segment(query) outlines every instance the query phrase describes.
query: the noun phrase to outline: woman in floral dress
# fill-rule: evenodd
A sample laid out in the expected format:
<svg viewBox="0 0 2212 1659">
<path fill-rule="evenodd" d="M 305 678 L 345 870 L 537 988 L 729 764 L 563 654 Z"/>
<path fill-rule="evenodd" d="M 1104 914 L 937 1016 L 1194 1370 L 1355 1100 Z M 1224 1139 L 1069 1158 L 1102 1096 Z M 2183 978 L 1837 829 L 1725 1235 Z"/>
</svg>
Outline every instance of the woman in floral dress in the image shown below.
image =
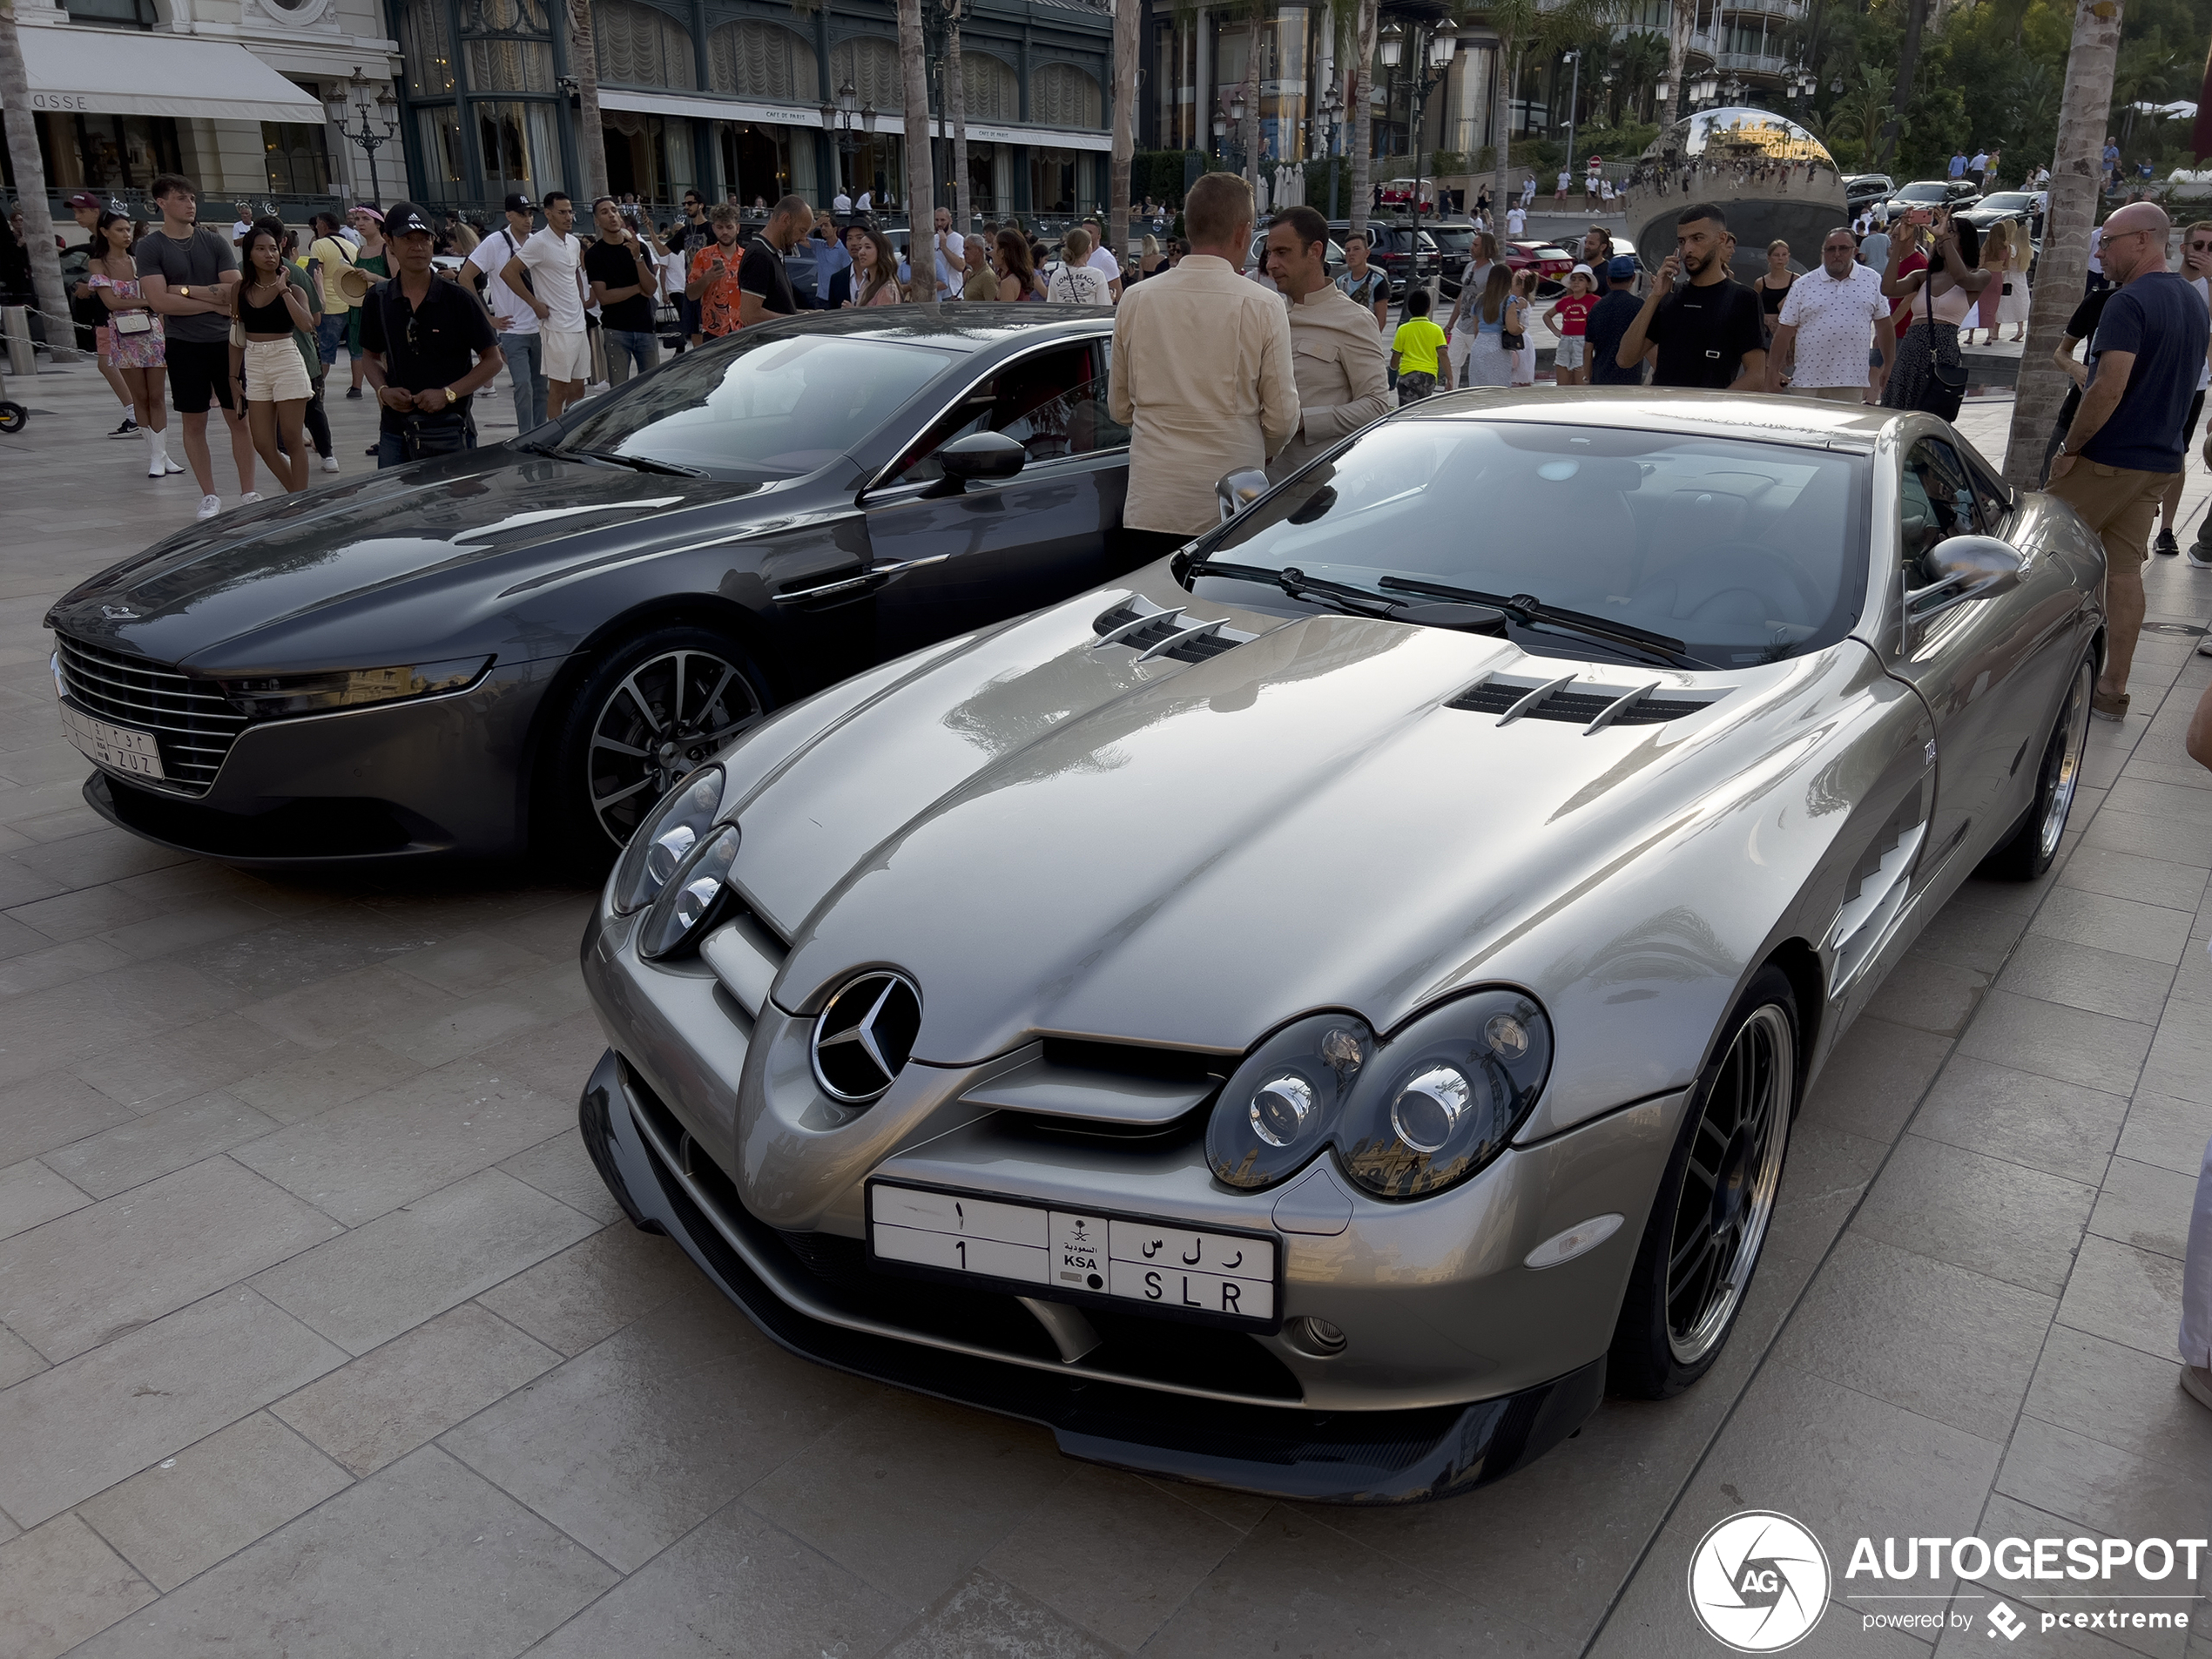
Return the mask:
<svg viewBox="0 0 2212 1659">
<path fill-rule="evenodd" d="M 144 299 L 131 250 L 142 227 L 123 215 L 110 212 L 101 213 L 94 235 L 95 255 L 89 267 L 88 284 L 108 310 L 111 321 L 95 330 L 100 361 L 117 370 L 132 394 L 135 421 L 149 440 L 147 476 L 158 479 L 185 469 L 165 454 L 165 347 L 163 321 Z"/>
</svg>

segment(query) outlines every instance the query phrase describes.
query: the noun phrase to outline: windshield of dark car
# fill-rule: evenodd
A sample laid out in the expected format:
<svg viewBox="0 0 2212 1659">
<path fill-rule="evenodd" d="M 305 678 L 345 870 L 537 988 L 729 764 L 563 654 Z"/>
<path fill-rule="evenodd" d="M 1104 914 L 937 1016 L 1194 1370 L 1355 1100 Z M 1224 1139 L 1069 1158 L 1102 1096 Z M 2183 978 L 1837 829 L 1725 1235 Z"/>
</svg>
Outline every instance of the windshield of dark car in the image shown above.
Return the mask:
<svg viewBox="0 0 2212 1659">
<path fill-rule="evenodd" d="M 1898 194 L 1902 200 L 1940 202 L 1949 194 L 1948 186 L 1939 182 L 1910 184 Z"/>
<path fill-rule="evenodd" d="M 1979 205 L 1983 209 L 2016 210 L 2027 209 L 2032 203 L 2033 196 L 2025 192 L 2005 192 L 1983 198 Z"/>
<path fill-rule="evenodd" d="M 1509 598 L 1520 596 L 1682 641 L 1689 655 L 1725 670 L 1820 650 L 1843 637 L 1858 615 L 1867 570 L 1865 458 L 1818 447 L 1666 432 L 1467 419 L 1424 419 L 1379 424 L 1233 521 L 1203 554 L 1224 563 L 1279 570 L 1376 591 L 1386 576 L 1426 581 Z M 1195 591 L 1211 601 L 1296 614 L 1306 607 L 1247 581 L 1202 576 Z M 1607 658 L 1605 647 L 1514 625 L 1514 640 L 1536 654 Z"/>
<path fill-rule="evenodd" d="M 707 470 L 710 475 L 752 481 L 792 477 L 812 472 L 863 442 L 952 361 L 942 350 L 892 341 L 802 334 L 741 338 L 736 347 L 690 352 L 601 402 L 568 430 L 555 447 L 557 453 L 631 455 Z"/>
</svg>

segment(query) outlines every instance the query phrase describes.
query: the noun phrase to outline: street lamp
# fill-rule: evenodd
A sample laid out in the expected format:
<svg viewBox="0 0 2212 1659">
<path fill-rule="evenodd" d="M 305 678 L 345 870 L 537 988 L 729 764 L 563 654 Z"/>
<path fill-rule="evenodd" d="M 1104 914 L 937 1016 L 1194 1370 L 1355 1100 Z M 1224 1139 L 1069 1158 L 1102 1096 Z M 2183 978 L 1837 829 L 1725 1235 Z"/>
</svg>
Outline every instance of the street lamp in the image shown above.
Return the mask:
<svg viewBox="0 0 2212 1659">
<path fill-rule="evenodd" d="M 820 105 L 824 127 L 835 134 L 845 190 L 851 194 L 853 179 L 853 161 L 862 132 L 871 138 L 876 131 L 878 112 L 871 102 L 855 111 L 856 90 L 848 76 L 837 91 L 835 104 Z"/>
<path fill-rule="evenodd" d="M 1565 167 L 1571 179 L 1574 160 L 1575 119 L 1579 100 L 1579 75 L 1581 51 L 1576 50 L 1563 54 L 1564 60 L 1573 64 L 1567 129 Z"/>
<path fill-rule="evenodd" d="M 341 136 L 361 148 L 368 159 L 372 178 L 371 197 L 381 204 L 383 196 L 374 156 L 376 150 L 395 139 L 397 131 L 398 102 L 388 83 L 380 87 L 372 104 L 368 91 L 372 84 L 357 65 L 347 81 L 327 85 L 324 95 L 329 118 Z M 358 127 L 351 130 L 347 125 L 349 102 L 358 117 Z M 381 122 L 381 133 L 373 123 Z"/>
<path fill-rule="evenodd" d="M 1320 113 L 1328 133 L 1326 151 L 1329 163 L 1330 193 L 1328 218 L 1332 222 L 1337 216 L 1339 195 L 1339 167 L 1338 154 L 1341 134 L 1340 118 L 1345 107 L 1340 84 L 1332 82 L 1325 92 L 1320 105 Z"/>
<path fill-rule="evenodd" d="M 1450 22 L 1412 12 L 1409 22 L 1393 17 L 1379 38 L 1379 56 L 1393 82 L 1403 78 L 1409 93 L 1409 132 L 1414 163 L 1412 206 L 1415 232 L 1414 275 L 1419 275 L 1419 233 L 1422 212 L 1421 186 L 1424 172 L 1424 104 L 1447 73 L 1460 41 L 1456 29 Z M 1406 52 L 1409 40 L 1415 49 L 1409 62 Z"/>
<path fill-rule="evenodd" d="M 1731 75 L 1722 87 L 1721 91 L 1723 101 L 1730 105 L 1739 105 L 1747 92 L 1745 84 L 1737 76 Z"/>
</svg>

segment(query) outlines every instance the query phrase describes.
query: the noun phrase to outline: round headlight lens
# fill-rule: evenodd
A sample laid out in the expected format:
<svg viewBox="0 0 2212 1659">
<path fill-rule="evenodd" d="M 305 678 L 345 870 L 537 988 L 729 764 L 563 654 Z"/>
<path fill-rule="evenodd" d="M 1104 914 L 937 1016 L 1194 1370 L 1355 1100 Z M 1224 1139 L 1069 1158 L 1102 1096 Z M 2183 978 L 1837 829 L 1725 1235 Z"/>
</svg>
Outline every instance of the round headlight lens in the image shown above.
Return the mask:
<svg viewBox="0 0 2212 1659">
<path fill-rule="evenodd" d="M 1552 1044 L 1547 1017 L 1531 998 L 1514 991 L 1488 989 L 1461 997 L 1414 1020 L 1383 1045 L 1379 1055 L 1345 1107 L 1333 1136 L 1345 1171 L 1364 1189 L 1383 1197 L 1419 1197 L 1467 1179 L 1499 1156 L 1536 1103 L 1548 1075 Z"/>
<path fill-rule="evenodd" d="M 1440 1064 L 1425 1068 L 1403 1085 L 1391 1103 L 1390 1121 L 1400 1141 L 1417 1152 L 1435 1153 L 1449 1142 L 1454 1127 L 1467 1109 L 1474 1090 L 1467 1076 L 1453 1066 Z"/>
<path fill-rule="evenodd" d="M 1485 1041 L 1492 1051 L 1502 1059 L 1509 1062 L 1519 1059 L 1527 1054 L 1529 1045 L 1528 1032 L 1515 1016 L 1510 1014 L 1502 1014 L 1492 1017 L 1484 1026 Z"/>
<path fill-rule="evenodd" d="M 739 843 L 739 833 L 734 826 L 723 827 L 699 845 L 674 872 L 659 894 L 640 931 L 640 953 L 649 959 L 660 959 L 696 944 L 717 913 L 725 907 L 728 874 Z"/>
<path fill-rule="evenodd" d="M 1286 1074 L 1263 1083 L 1251 1097 L 1249 1110 L 1251 1127 L 1259 1139 L 1272 1148 L 1286 1148 L 1297 1142 L 1318 1116 L 1316 1090 L 1305 1078 L 1295 1074 Z"/>
<path fill-rule="evenodd" d="M 626 846 L 610 887 L 612 907 L 617 914 L 630 914 L 652 901 L 711 826 L 723 802 L 724 772 L 720 765 L 708 765 L 684 779 L 644 819 Z"/>
</svg>

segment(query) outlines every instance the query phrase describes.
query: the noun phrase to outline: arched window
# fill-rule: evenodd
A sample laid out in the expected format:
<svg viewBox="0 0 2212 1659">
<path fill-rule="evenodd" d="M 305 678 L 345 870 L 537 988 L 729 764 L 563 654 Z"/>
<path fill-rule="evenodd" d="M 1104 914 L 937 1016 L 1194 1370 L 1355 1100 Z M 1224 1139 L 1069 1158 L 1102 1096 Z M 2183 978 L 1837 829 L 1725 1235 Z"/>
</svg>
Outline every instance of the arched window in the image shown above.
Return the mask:
<svg viewBox="0 0 2212 1659">
<path fill-rule="evenodd" d="M 1037 124 L 1064 128 L 1099 128 L 1103 124 L 1103 98 L 1098 81 L 1078 68 L 1064 64 L 1046 64 L 1033 71 L 1030 92 L 1031 119 Z"/>
<path fill-rule="evenodd" d="M 445 0 L 408 0 L 400 14 L 400 36 L 410 94 L 417 97 L 449 95 L 455 91 L 455 69 L 451 41 L 448 28 Z"/>
<path fill-rule="evenodd" d="M 1002 60 L 985 53 L 963 51 L 962 59 L 965 114 L 970 121 L 1008 123 L 1019 120 L 1019 85 L 1015 71 Z"/>
<path fill-rule="evenodd" d="M 860 103 L 897 113 L 905 108 L 905 91 L 898 50 L 894 43 L 879 37 L 859 37 L 834 44 L 831 51 L 831 74 L 833 90 L 850 81 Z"/>
<path fill-rule="evenodd" d="M 709 37 L 709 68 L 712 90 L 734 96 L 783 103 L 819 104 L 820 97 L 816 54 L 803 37 L 792 30 L 764 21 L 744 21 L 720 24 Z"/>
<path fill-rule="evenodd" d="M 593 17 L 598 71 L 601 80 L 618 84 L 690 90 L 696 84 L 691 43 L 687 30 L 666 13 L 636 0 L 594 0 Z"/>
</svg>

